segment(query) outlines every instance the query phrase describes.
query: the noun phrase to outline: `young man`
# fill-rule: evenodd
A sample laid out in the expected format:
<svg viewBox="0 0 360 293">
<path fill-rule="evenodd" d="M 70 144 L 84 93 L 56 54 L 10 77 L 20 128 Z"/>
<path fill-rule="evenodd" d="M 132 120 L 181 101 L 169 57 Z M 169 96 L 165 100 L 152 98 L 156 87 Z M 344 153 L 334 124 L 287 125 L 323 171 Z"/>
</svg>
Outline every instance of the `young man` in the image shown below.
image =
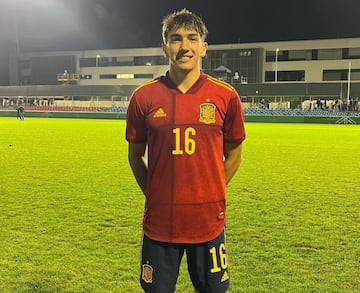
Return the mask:
<svg viewBox="0 0 360 293">
<path fill-rule="evenodd" d="M 143 237 L 140 281 L 145 292 L 164 293 L 174 292 L 179 271 L 179 266 L 184 253 L 187 255 L 188 271 L 196 292 L 205 293 L 223 293 L 229 288 L 229 279 L 225 237 L 225 193 L 226 185 L 240 166 L 242 142 L 245 138 L 243 113 L 239 96 L 233 87 L 201 72 L 200 67 L 201 58 L 205 56 L 208 46 L 205 40 L 208 31 L 201 18 L 185 9 L 164 17 L 162 30 L 163 40 L 162 50 L 170 62 L 169 70 L 166 74 L 141 86 L 135 90 L 130 101 L 127 116 L 126 138 L 129 143 L 129 162 L 137 182 L 145 196 L 145 208 L 143 222 Z M 146 148 L 148 155 L 144 159 Z"/>
</svg>

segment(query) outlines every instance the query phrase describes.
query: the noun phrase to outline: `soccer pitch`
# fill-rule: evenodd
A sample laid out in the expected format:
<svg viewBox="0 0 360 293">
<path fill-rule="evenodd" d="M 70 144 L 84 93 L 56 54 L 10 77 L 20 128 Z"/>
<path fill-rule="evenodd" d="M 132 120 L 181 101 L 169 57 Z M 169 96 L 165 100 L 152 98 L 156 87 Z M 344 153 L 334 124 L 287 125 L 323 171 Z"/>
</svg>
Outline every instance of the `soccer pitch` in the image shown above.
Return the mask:
<svg viewBox="0 0 360 293">
<path fill-rule="evenodd" d="M 140 254 L 141 224 L 144 199 L 132 176 L 127 161 L 127 145 L 124 138 L 125 122 L 118 120 L 102 120 L 27 118 L 23 122 L 12 118 L 0 118 L 0 292 L 58 292 L 100 292 L 142 292 L 138 281 Z M 247 139 L 244 143 L 242 167 L 228 187 L 227 234 L 232 292 L 360 292 L 360 165 L 359 161 L 360 139 L 360 126 L 347 125 L 280 124 L 246 123 Z M 184 264 L 182 265 L 176 293 L 193 292 Z"/>
</svg>

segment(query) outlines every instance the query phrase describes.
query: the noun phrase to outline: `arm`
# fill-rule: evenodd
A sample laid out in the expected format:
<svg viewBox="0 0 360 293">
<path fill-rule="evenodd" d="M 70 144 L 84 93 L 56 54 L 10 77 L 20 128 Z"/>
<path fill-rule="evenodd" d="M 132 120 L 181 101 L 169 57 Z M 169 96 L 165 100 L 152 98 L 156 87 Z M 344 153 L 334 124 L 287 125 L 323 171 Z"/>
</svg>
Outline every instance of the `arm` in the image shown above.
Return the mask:
<svg viewBox="0 0 360 293">
<path fill-rule="evenodd" d="M 128 160 L 133 173 L 136 180 L 140 188 L 144 194 L 144 196 L 146 192 L 147 178 L 147 164 L 144 157 L 146 148 L 146 144 L 140 143 L 129 143 L 128 146 Z"/>
<path fill-rule="evenodd" d="M 240 166 L 242 158 L 242 144 L 236 143 L 224 143 L 224 155 L 225 159 L 224 162 L 225 174 L 226 184 L 228 184 Z"/>
</svg>

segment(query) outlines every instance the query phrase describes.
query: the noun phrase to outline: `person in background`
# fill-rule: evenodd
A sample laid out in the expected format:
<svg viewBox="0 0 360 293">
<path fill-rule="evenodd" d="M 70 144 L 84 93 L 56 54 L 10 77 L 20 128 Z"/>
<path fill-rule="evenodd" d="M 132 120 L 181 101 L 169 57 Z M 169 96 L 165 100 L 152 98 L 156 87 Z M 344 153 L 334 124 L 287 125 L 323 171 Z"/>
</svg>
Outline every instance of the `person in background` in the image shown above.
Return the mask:
<svg viewBox="0 0 360 293">
<path fill-rule="evenodd" d="M 219 293 L 228 290 L 230 280 L 225 237 L 226 209 L 226 187 L 240 166 L 242 155 L 242 143 L 245 138 L 244 115 L 239 95 L 232 86 L 202 72 L 199 64 L 207 51 L 208 45 L 205 41 L 208 31 L 202 19 L 186 9 L 165 16 L 162 23 L 163 51 L 169 62 L 169 69 L 164 75 L 142 85 L 133 92 L 129 105 L 127 115 L 126 138 L 128 142 L 128 160 L 135 178 L 145 197 L 145 207 L 143 221 L 142 255 L 140 271 L 140 281 L 144 292 L 170 293 L 175 291 L 181 260 L 186 252 L 188 271 L 196 293 Z"/>
<path fill-rule="evenodd" d="M 23 121 L 24 119 L 25 109 L 23 105 L 21 104 L 19 104 L 17 108 L 17 119 L 21 120 Z"/>
</svg>

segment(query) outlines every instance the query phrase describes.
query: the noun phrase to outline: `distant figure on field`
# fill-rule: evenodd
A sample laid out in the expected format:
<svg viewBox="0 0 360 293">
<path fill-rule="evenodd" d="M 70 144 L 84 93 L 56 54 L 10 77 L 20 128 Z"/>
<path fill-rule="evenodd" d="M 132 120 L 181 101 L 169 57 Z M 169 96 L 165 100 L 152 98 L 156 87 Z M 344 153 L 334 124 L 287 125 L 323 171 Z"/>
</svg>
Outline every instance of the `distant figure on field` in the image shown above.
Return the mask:
<svg viewBox="0 0 360 293">
<path fill-rule="evenodd" d="M 24 121 L 22 120 L 24 120 L 24 116 L 25 110 L 23 105 L 19 105 L 17 108 L 17 119 Z"/>
</svg>

